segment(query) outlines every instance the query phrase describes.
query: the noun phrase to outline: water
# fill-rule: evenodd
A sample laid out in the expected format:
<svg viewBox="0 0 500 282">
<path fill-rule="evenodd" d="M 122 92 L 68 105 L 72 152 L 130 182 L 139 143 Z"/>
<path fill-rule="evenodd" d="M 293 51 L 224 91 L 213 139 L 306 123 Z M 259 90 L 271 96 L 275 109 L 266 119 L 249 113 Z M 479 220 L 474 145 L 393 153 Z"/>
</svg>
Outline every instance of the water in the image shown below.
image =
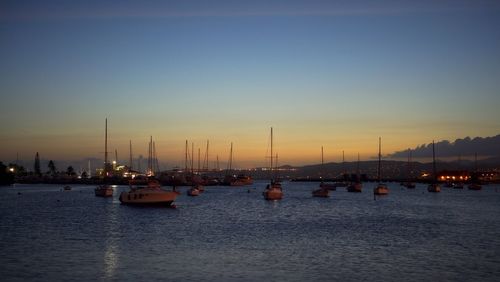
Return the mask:
<svg viewBox="0 0 500 282">
<path fill-rule="evenodd" d="M 176 201 L 177 209 L 133 207 L 121 205 L 118 200 L 119 193 L 128 187 L 116 187 L 113 199 L 95 198 L 92 186 L 73 186 L 72 191 L 62 191 L 62 185 L 21 185 L 0 188 L 0 276 L 2 281 L 79 281 L 102 280 L 137 281 L 328 281 L 339 280 L 400 281 L 405 280 L 500 281 L 500 185 L 485 186 L 482 191 L 457 190 L 445 188 L 439 194 L 428 193 L 423 184 L 413 190 L 407 190 L 396 184 L 389 185 L 390 195 L 374 200 L 372 192 L 374 184 L 366 183 L 362 194 L 348 193 L 342 188 L 332 193 L 329 199 L 311 197 L 311 190 L 318 185 L 314 183 L 284 183 L 285 197 L 281 202 L 266 202 L 261 195 L 265 182 L 253 184 L 248 194 L 247 188 L 210 187 L 199 197 L 189 197 L 184 193 Z"/>
</svg>

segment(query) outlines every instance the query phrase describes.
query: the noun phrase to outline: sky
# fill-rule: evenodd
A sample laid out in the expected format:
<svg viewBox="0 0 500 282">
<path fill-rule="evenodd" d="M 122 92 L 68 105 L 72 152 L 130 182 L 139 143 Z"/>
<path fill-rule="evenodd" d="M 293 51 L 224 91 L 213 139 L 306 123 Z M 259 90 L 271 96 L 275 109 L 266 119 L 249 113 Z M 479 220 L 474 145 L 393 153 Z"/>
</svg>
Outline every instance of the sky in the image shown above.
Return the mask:
<svg viewBox="0 0 500 282">
<path fill-rule="evenodd" d="M 69 1 L 2 1 L 0 5 L 0 160 L 33 159 L 37 151 L 44 159 L 77 160 L 91 157 L 102 158 L 104 147 L 104 120 L 108 118 L 109 151 L 116 149 L 120 159 L 128 159 L 129 141 L 132 141 L 134 156 L 146 155 L 150 136 L 155 140 L 158 158 L 173 165 L 183 165 L 185 139 L 204 152 L 206 140 L 210 140 L 209 159 L 228 160 L 230 142 L 234 144 L 235 165 L 242 167 L 266 166 L 270 127 L 274 128 L 274 149 L 279 155 L 279 163 L 293 165 L 319 163 L 322 145 L 325 152 L 325 161 L 341 161 L 343 150 L 347 160 L 354 160 L 359 152 L 364 160 L 377 155 L 378 137 L 382 137 L 382 152 L 386 154 L 438 140 L 454 140 L 458 138 L 496 136 L 500 131 L 500 1 L 403 1 Z"/>
</svg>

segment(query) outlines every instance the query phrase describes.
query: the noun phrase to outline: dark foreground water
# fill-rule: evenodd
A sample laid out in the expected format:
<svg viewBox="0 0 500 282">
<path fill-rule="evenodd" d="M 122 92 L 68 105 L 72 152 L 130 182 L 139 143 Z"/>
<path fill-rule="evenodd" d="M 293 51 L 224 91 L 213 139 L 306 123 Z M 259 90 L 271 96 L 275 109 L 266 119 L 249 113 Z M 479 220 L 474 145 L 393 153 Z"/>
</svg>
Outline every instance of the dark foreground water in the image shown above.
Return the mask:
<svg viewBox="0 0 500 282">
<path fill-rule="evenodd" d="M 184 193 L 177 200 L 178 209 L 158 208 L 140 208 L 121 205 L 118 200 L 119 193 L 128 187 L 116 187 L 114 199 L 95 198 L 92 186 L 73 186 L 72 191 L 63 191 L 59 185 L 21 185 L 0 188 L 0 281 L 80 281 L 103 280 L 132 281 L 343 281 L 414 281 L 418 280 L 479 281 L 500 281 L 500 186 L 485 186 L 482 191 L 456 190 L 445 188 L 438 194 L 427 193 L 424 185 L 419 185 L 416 190 L 406 190 L 395 184 L 390 185 L 390 195 L 374 200 L 372 192 L 374 184 L 366 183 L 362 194 L 348 193 L 341 187 L 328 199 L 312 198 L 310 192 L 316 183 L 284 183 L 285 197 L 281 202 L 266 202 L 261 195 L 265 182 L 254 184 L 249 194 L 246 188 L 207 187 L 205 193 L 192 199 Z"/>
</svg>

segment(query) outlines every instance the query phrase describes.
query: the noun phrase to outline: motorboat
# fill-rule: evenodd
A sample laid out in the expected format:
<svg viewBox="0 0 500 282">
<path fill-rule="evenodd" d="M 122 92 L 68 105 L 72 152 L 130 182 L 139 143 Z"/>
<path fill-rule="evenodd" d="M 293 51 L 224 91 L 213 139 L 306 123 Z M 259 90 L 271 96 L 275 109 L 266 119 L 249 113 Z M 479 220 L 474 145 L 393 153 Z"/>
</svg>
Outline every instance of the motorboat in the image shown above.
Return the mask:
<svg viewBox="0 0 500 282">
<path fill-rule="evenodd" d="M 96 187 L 94 191 L 95 191 L 95 196 L 100 197 L 112 197 L 113 195 L 113 189 L 111 185 L 100 185 Z"/>
</svg>

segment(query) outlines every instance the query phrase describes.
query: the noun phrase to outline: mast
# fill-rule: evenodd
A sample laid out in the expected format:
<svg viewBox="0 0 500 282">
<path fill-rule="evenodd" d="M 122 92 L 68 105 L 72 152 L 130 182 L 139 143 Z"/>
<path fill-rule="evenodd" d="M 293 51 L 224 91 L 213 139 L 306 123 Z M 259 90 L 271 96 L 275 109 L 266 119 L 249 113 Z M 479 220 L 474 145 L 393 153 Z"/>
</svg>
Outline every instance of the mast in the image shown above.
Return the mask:
<svg viewBox="0 0 500 282">
<path fill-rule="evenodd" d="M 381 182 L 381 137 L 379 137 L 379 146 L 378 163 L 378 171 L 377 175 L 378 173 L 377 179 L 378 177 L 378 182 Z"/>
<path fill-rule="evenodd" d="M 324 173 L 324 159 L 323 150 L 323 146 L 321 146 L 321 172 L 322 176 L 321 174 L 322 177 Z M 322 180 L 323 182 L 323 179 Z"/>
<path fill-rule="evenodd" d="M 187 173 L 188 169 L 188 140 L 186 140 L 185 143 L 185 170 Z"/>
<path fill-rule="evenodd" d="M 359 183 L 361 179 L 360 178 L 360 155 L 358 151 L 357 166 L 357 180 Z"/>
<path fill-rule="evenodd" d="M 411 176 L 411 150 L 412 149 L 408 148 L 408 164 L 407 171 L 408 169 L 407 174 L 408 180 L 407 180 L 409 183 Z"/>
<path fill-rule="evenodd" d="M 233 143 L 231 142 L 230 146 L 230 150 L 229 159 L 227 175 L 230 175 L 232 169 L 233 153 Z"/>
<path fill-rule="evenodd" d="M 129 142 L 129 171 L 131 171 L 133 166 L 132 148 L 132 144 L 130 139 Z"/>
<path fill-rule="evenodd" d="M 207 171 L 208 173 L 209 167 L 209 141 L 207 138 L 206 150 L 204 159 L 203 170 Z"/>
<path fill-rule="evenodd" d="M 153 145 L 152 136 L 150 136 L 149 148 L 148 153 L 148 170 L 149 176 L 152 176 L 153 174 Z"/>
<path fill-rule="evenodd" d="M 108 159 L 107 142 L 107 117 L 105 120 L 105 150 L 104 155 L 105 153 L 104 168 L 104 176 L 107 177 L 108 175 Z"/>
<path fill-rule="evenodd" d="M 153 163 L 153 169 L 154 167 L 153 171 L 156 173 L 159 173 L 159 165 L 157 155 L 155 144 L 154 140 L 153 143 L 153 159 L 152 157 Z"/>
<path fill-rule="evenodd" d="M 192 142 L 191 159 L 191 174 L 194 174 L 194 142 Z"/>
<path fill-rule="evenodd" d="M 434 182 L 437 182 L 437 173 L 436 169 L 435 152 L 435 144 L 433 139 L 432 144 L 433 160 L 433 170 Z"/>
<path fill-rule="evenodd" d="M 216 167 L 217 171 L 220 171 L 219 160 L 218 154 L 216 157 Z"/>
<path fill-rule="evenodd" d="M 271 140 L 270 149 L 271 158 L 270 163 L 271 179 L 272 182 L 273 178 L 273 129 L 271 126 L 271 132 L 270 136 Z"/>
<path fill-rule="evenodd" d="M 342 150 L 342 171 L 343 169 L 342 174 L 342 179 L 345 180 L 345 176 L 346 172 L 345 167 L 345 157 L 344 150 Z"/>
<path fill-rule="evenodd" d="M 198 175 L 200 172 L 200 148 L 198 148 Z"/>
</svg>

